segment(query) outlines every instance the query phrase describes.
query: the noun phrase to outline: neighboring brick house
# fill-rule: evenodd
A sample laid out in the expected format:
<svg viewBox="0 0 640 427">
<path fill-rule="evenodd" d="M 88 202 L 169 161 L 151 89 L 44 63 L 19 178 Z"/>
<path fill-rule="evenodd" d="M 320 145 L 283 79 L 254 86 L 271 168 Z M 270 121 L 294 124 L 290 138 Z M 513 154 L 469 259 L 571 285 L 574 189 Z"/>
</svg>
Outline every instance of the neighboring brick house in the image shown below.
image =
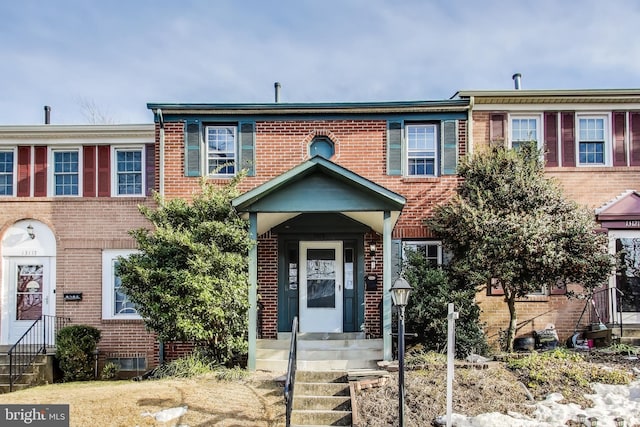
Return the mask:
<svg viewBox="0 0 640 427">
<path fill-rule="evenodd" d="M 469 101 L 472 106 L 469 127 L 469 151 L 488 144 L 504 144 L 509 147 L 515 147 L 523 141 L 535 140 L 544 153 L 545 173 L 559 182 L 567 197 L 594 210 L 594 217 L 609 236 L 611 254 L 625 248 L 628 259 L 637 269 L 640 256 L 640 177 L 640 90 L 516 90 L 495 91 L 459 91 L 454 98 Z M 560 289 L 551 289 L 517 302 L 519 326 L 518 335 L 526 335 L 543 328 L 549 323 L 554 323 L 562 339 L 571 336 L 585 307 L 585 300 L 568 300 Z M 595 295 L 594 302 L 603 323 L 640 324 L 640 283 L 631 270 L 624 274 L 612 275 L 607 288 Z M 508 326 L 508 312 L 498 288 L 489 288 L 488 292 L 478 295 L 478 302 L 483 311 L 483 318 L 488 324 L 487 334 L 490 340 L 496 341 L 500 329 Z M 594 311 L 589 307 L 580 323 L 589 322 L 589 311 L 594 321 Z"/>
<path fill-rule="evenodd" d="M 125 296 L 118 292 L 119 283 L 113 271 L 115 257 L 133 252 L 136 244 L 127 232 L 132 229 L 149 225 L 138 211 L 138 204 L 151 204 L 150 191 L 156 187 L 156 155 L 153 125 L 100 125 L 78 126 L 50 125 L 24 126 L 0 126 L 0 268 L 1 290 L 0 345 L 14 344 L 31 324 L 42 315 L 69 318 L 73 324 L 93 325 L 103 331 L 98 353 L 101 365 L 107 359 L 119 361 L 124 370 L 141 371 L 158 363 L 158 346 L 154 336 L 146 331 L 143 322 Z"/>
<path fill-rule="evenodd" d="M 388 291 L 396 277 L 401 241 L 421 249 L 437 264 L 442 258 L 441 244 L 422 223 L 434 206 L 448 199 L 458 185 L 456 166 L 459 158 L 466 153 L 468 103 L 465 99 L 421 102 L 275 104 L 147 104 L 154 113 L 160 157 L 159 189 L 166 198 L 187 197 L 199 189 L 199 178 L 207 175 L 212 182 L 225 182 L 243 167 L 250 171 L 240 186 L 246 192 L 234 201 L 235 208 L 249 219 L 251 233 L 259 243 L 250 255 L 249 368 L 256 368 L 256 338 L 276 339 L 279 332 L 290 332 L 292 318 L 299 315 L 301 332 L 363 332 L 362 337 L 384 338 L 383 358 L 391 358 L 391 299 Z"/>
</svg>

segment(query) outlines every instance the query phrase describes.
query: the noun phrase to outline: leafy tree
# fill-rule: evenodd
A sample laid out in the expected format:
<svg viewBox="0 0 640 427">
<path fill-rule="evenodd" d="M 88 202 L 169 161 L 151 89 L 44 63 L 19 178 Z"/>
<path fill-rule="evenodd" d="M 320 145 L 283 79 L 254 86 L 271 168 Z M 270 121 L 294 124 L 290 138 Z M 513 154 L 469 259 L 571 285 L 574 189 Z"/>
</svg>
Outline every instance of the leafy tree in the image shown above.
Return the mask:
<svg viewBox="0 0 640 427">
<path fill-rule="evenodd" d="M 516 300 L 538 290 L 543 286 L 565 286 L 570 283 L 581 284 L 586 293 L 602 284 L 613 270 L 614 258 L 607 254 L 607 236 L 593 232 L 596 227 L 592 213 L 573 202 L 565 199 L 557 183 L 545 177 L 540 153 L 533 144 L 525 144 L 518 150 L 511 150 L 500 147 L 491 147 L 462 162 L 459 173 L 463 179 L 454 197 L 447 203 L 436 208 L 432 217 L 426 220 L 427 225 L 442 237 L 445 246 L 453 255 L 451 268 L 457 277 L 474 287 L 484 287 L 493 279 L 497 279 L 504 289 L 504 299 L 510 312 L 510 321 L 507 329 L 506 350 L 512 351 L 517 322 Z"/>
<path fill-rule="evenodd" d="M 122 288 L 137 308 L 148 328 L 156 332 L 161 340 L 193 341 L 206 349 L 219 363 L 228 363 L 235 355 L 246 352 L 246 343 L 248 299 L 248 251 L 252 243 L 248 231 L 247 222 L 238 216 L 232 208 L 231 200 L 240 194 L 237 185 L 243 175 L 241 174 L 222 188 L 202 181 L 200 193 L 195 195 L 191 203 L 181 199 L 163 200 L 156 195 L 157 208 L 140 207 L 140 211 L 156 228 L 152 231 L 142 228 L 130 232 L 139 245 L 140 252 L 119 260 L 117 271 L 122 279 Z"/>
<path fill-rule="evenodd" d="M 461 285 L 450 278 L 445 270 L 431 265 L 422 252 L 408 250 L 403 269 L 403 275 L 412 287 L 410 303 L 406 306 L 406 318 L 407 330 L 418 334 L 417 342 L 424 345 L 426 349 L 441 352 L 446 351 L 448 338 L 448 303 L 453 303 L 459 314 L 459 318 L 456 322 L 456 354 L 457 358 L 463 358 L 472 353 L 481 354 L 485 353 L 487 349 L 487 343 L 479 321 L 480 309 L 474 301 L 475 295 L 475 290 Z"/>
</svg>

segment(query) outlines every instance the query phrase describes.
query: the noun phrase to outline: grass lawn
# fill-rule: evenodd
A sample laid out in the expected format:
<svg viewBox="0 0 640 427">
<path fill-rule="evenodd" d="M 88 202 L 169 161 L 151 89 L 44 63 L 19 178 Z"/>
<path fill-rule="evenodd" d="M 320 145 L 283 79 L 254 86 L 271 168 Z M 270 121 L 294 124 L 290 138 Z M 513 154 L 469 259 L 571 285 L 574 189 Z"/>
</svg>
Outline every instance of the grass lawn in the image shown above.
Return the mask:
<svg viewBox="0 0 640 427">
<path fill-rule="evenodd" d="M 70 404 L 70 426 L 84 427 L 91 426 L 173 426 L 177 425 L 200 426 L 234 426 L 269 427 L 284 426 L 285 410 L 282 389 L 274 382 L 274 374 L 254 373 L 243 380 L 221 381 L 209 376 L 186 379 L 167 379 L 136 382 L 132 381 L 103 381 L 56 384 L 0 395 L 0 404 L 20 403 L 25 404 Z M 164 422 L 157 421 L 154 417 L 141 415 L 181 406 L 188 406 L 185 416 Z"/>
</svg>

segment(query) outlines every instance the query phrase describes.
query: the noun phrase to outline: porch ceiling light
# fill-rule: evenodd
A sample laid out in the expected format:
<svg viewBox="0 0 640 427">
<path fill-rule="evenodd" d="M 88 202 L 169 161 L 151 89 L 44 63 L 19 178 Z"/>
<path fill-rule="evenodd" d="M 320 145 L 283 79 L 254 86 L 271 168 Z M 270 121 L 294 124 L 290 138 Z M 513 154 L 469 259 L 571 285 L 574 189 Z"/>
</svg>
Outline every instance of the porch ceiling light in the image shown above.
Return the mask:
<svg viewBox="0 0 640 427">
<path fill-rule="evenodd" d="M 394 283 L 393 287 L 390 289 L 393 303 L 397 306 L 401 307 L 405 307 L 407 304 L 409 299 L 409 295 L 412 289 L 408 282 L 402 277 L 399 277 Z"/>
<path fill-rule="evenodd" d="M 35 239 L 35 235 L 33 226 L 30 223 L 26 228 L 28 236 L 29 236 L 31 240 Z"/>
</svg>

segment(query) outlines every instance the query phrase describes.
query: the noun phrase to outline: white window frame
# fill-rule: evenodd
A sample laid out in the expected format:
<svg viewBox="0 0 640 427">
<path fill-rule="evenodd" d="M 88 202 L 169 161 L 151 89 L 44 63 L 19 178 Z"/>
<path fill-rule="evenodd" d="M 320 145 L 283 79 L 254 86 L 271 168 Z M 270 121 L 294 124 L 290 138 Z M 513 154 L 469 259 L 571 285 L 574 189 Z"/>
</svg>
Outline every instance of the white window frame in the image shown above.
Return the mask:
<svg viewBox="0 0 640 427">
<path fill-rule="evenodd" d="M 441 266 L 443 262 L 443 249 L 441 241 L 433 240 L 402 240 L 402 256 L 403 260 L 406 260 L 406 249 L 410 248 L 415 251 L 418 247 L 423 246 L 437 246 L 437 256 L 436 258 L 437 266 Z M 427 257 L 427 260 L 431 259 Z"/>
<path fill-rule="evenodd" d="M 130 145 L 124 146 L 111 146 L 111 191 L 112 197 L 144 197 L 146 190 L 146 153 L 144 145 Z M 119 194 L 118 183 L 118 168 L 117 153 L 120 151 L 141 151 L 141 192 L 134 194 Z"/>
<path fill-rule="evenodd" d="M 611 113 L 603 113 L 593 112 L 591 113 L 576 113 L 575 118 L 575 162 L 578 167 L 607 167 L 612 165 L 613 149 L 612 144 L 613 138 L 611 132 Z M 604 159 L 603 163 L 580 163 L 580 145 L 581 141 L 580 136 L 580 119 L 602 119 L 604 128 L 603 131 L 604 136 L 603 149 L 603 153 Z"/>
<path fill-rule="evenodd" d="M 537 136 L 536 143 L 538 149 L 541 150 L 543 149 L 544 139 L 542 132 L 542 119 L 543 119 L 541 114 L 525 113 L 519 114 L 509 114 L 508 127 L 508 148 L 513 149 L 513 120 L 536 120 L 536 132 Z M 518 142 L 522 142 L 525 140 L 518 140 Z"/>
<path fill-rule="evenodd" d="M 49 147 L 47 155 L 48 160 L 47 181 L 47 194 L 51 197 L 82 197 L 83 193 L 83 150 L 79 147 Z M 56 189 L 55 180 L 56 175 L 55 170 L 55 152 L 78 152 L 78 194 L 68 195 L 62 194 L 58 195 L 55 193 Z"/>
<path fill-rule="evenodd" d="M 127 314 L 115 314 L 115 291 L 114 287 L 115 279 L 115 262 L 119 256 L 126 257 L 139 251 L 129 249 L 112 249 L 102 251 L 102 319 L 143 319 L 139 314 L 125 313 Z"/>
<path fill-rule="evenodd" d="M 214 124 L 210 125 L 206 125 L 204 131 L 204 140 L 206 155 L 204 158 L 204 169 L 206 172 L 206 176 L 215 177 L 234 177 L 238 172 L 238 134 L 237 125 Z M 231 130 L 233 135 L 233 173 L 211 173 L 210 171 L 209 161 L 215 159 L 214 154 L 218 152 L 223 153 L 229 153 L 229 151 L 216 151 L 214 152 L 209 150 L 209 145 L 208 141 L 209 131 L 212 128 L 222 128 Z"/>
<path fill-rule="evenodd" d="M 440 175 L 440 147 L 441 143 L 440 138 L 440 128 L 439 124 L 433 123 L 405 123 L 404 130 L 403 159 L 403 167 L 405 172 L 405 176 L 417 178 L 424 177 L 436 177 Z M 423 159 L 429 159 L 433 158 L 434 166 L 434 174 L 411 174 L 409 164 L 410 155 L 411 153 L 409 147 L 409 132 L 411 128 L 422 128 L 425 127 L 434 128 L 434 153 L 433 157 L 423 156 L 414 158 Z"/>
<path fill-rule="evenodd" d="M 11 147 L 9 148 L 0 148 L 0 151 L 5 152 L 13 152 L 13 159 L 12 182 L 12 194 L 0 195 L 0 197 L 15 197 L 17 193 L 17 166 L 18 168 L 17 159 L 17 147 Z"/>
</svg>

